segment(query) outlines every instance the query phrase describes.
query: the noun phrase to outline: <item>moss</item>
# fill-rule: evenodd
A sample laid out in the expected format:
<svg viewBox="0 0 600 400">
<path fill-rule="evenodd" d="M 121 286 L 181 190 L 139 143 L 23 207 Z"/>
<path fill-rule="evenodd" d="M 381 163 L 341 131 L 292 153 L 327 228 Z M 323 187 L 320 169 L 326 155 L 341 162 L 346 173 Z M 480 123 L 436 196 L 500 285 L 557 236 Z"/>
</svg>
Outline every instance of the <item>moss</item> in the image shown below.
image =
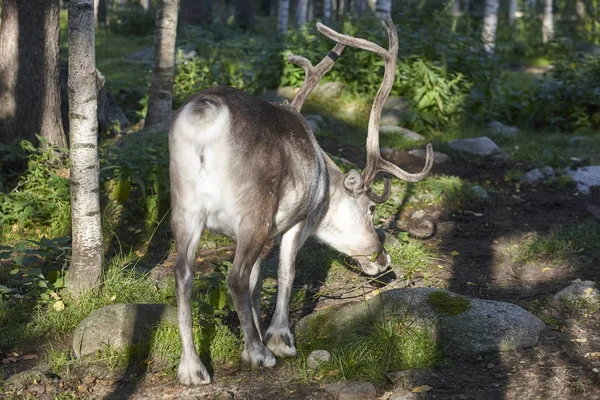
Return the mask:
<svg viewBox="0 0 600 400">
<path fill-rule="evenodd" d="M 428 301 L 438 313 L 454 316 L 462 313 L 468 310 L 471 304 L 471 300 L 465 297 L 457 295 L 450 295 L 449 293 L 442 291 L 434 291 L 429 296 Z"/>
</svg>

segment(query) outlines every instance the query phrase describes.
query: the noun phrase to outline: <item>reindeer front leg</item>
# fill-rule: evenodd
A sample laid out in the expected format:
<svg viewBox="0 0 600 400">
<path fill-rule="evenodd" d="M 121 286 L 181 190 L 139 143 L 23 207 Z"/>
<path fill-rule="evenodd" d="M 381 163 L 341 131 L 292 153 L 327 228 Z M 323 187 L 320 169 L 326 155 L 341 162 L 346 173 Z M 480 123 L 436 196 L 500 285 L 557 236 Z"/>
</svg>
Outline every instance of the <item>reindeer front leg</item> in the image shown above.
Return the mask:
<svg viewBox="0 0 600 400">
<path fill-rule="evenodd" d="M 278 292 L 276 308 L 271 324 L 267 331 L 265 339 L 268 348 L 278 357 L 290 357 L 296 355 L 296 351 L 293 337 L 290 331 L 288 318 L 289 308 L 289 301 L 295 274 L 295 261 L 296 255 L 303 243 L 305 239 L 302 234 L 304 229 L 305 221 L 302 221 L 294 226 L 282 235 L 280 251 L 280 259 L 278 271 Z"/>
</svg>

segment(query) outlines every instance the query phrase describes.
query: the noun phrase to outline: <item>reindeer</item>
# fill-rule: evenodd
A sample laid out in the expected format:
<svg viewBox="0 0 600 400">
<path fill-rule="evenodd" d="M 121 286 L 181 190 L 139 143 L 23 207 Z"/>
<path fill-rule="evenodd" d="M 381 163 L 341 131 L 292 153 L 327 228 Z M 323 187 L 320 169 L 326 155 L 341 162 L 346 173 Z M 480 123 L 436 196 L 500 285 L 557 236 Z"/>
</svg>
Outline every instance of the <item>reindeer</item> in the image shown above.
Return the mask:
<svg viewBox="0 0 600 400">
<path fill-rule="evenodd" d="M 273 367 L 277 357 L 295 356 L 296 351 L 288 319 L 288 307 L 295 271 L 295 257 L 307 238 L 312 236 L 355 259 L 364 273 L 375 276 L 389 268 L 390 260 L 374 228 L 372 220 L 376 204 L 385 202 L 391 194 L 390 175 L 414 183 L 427 177 L 433 164 L 433 148 L 428 144 L 425 165 L 420 173 L 410 174 L 382 158 L 379 149 L 379 121 L 382 109 L 394 82 L 398 45 L 396 27 L 388 18 L 385 22 L 389 38 L 389 50 L 366 40 L 343 35 L 321 24 L 316 24 L 320 32 L 337 43 L 330 53 L 315 67 L 304 57 L 288 55 L 288 61 L 299 65 L 307 72 L 305 81 L 291 104 L 268 103 L 235 88 L 217 87 L 205 90 L 190 97 L 178 111 L 171 124 L 169 139 L 172 222 L 177 247 L 176 283 L 179 329 L 182 342 L 182 353 L 177 376 L 183 385 L 210 384 L 210 377 L 195 350 L 192 334 L 191 296 L 194 271 L 194 258 L 202 231 L 205 227 L 233 238 L 237 241 L 234 262 L 226 281 L 239 317 L 244 339 L 243 361 L 254 367 Z M 361 175 L 356 169 L 344 174 L 319 146 L 308 124 L 299 111 L 306 98 L 341 54 L 346 45 L 374 52 L 386 61 L 383 81 L 373 103 L 369 118 L 367 144 L 367 164 Z M 261 322 L 260 303 L 261 284 L 259 254 L 270 238 L 280 239 L 280 257 L 278 269 L 278 293 L 275 312 L 269 328 L 265 331 Z M 370 188 L 379 173 L 385 174 L 383 194 L 379 195 Z"/>
</svg>

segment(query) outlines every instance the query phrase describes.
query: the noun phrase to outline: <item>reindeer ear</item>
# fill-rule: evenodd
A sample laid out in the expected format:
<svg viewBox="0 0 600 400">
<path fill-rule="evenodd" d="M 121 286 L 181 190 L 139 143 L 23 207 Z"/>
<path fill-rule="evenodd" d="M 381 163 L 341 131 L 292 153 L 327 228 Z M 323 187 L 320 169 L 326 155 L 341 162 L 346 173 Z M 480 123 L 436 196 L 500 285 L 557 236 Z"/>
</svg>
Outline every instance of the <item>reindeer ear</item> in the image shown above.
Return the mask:
<svg viewBox="0 0 600 400">
<path fill-rule="evenodd" d="M 364 192 L 364 186 L 362 176 L 355 170 L 350 170 L 346 175 L 344 181 L 344 186 L 347 192 L 352 196 L 356 196 Z"/>
</svg>

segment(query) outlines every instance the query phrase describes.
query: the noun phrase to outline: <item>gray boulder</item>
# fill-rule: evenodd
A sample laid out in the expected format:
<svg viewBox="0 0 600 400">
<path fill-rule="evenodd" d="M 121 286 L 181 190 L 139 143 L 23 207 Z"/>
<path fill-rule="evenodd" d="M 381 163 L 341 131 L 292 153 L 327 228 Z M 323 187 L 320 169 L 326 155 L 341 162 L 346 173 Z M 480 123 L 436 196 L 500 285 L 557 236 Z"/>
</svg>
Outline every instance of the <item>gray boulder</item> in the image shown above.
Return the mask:
<svg viewBox="0 0 600 400">
<path fill-rule="evenodd" d="M 409 322 L 411 326 L 429 331 L 441 348 L 451 355 L 465 355 L 469 356 L 487 352 L 503 351 L 533 346 L 538 342 L 539 335 L 545 326 L 541 320 L 518 306 L 510 303 L 478 299 L 468 299 L 450 292 L 429 288 L 391 289 L 369 300 L 313 313 L 298 321 L 295 328 L 298 343 L 315 335 L 343 335 L 350 331 L 360 331 L 372 325 L 375 320 L 397 317 Z"/>
<path fill-rule="evenodd" d="M 566 170 L 566 172 L 577 184 L 577 188 L 580 194 L 590 194 L 592 189 L 595 187 L 600 187 L 600 165 L 595 166 L 590 166 L 579 168 L 575 170 Z"/>
<path fill-rule="evenodd" d="M 479 156 L 485 157 L 500 153 L 501 152 L 499 148 L 492 139 L 486 136 L 476 138 L 460 139 L 449 142 L 449 146 L 454 150 L 460 153 L 464 153 Z"/>
<path fill-rule="evenodd" d="M 325 350 L 315 350 L 310 353 L 307 358 L 307 366 L 312 369 L 318 368 L 322 364 L 331 361 L 331 353 Z"/>
<path fill-rule="evenodd" d="M 488 127 L 492 133 L 502 136 L 511 137 L 515 137 L 518 133 L 518 129 L 517 127 L 505 125 L 498 121 L 491 121 L 488 125 Z"/>
<path fill-rule="evenodd" d="M 379 129 L 380 134 L 390 134 L 402 136 L 405 139 L 411 141 L 420 141 L 426 139 L 422 135 L 410 130 L 399 126 L 393 125 L 382 125 Z"/>
<path fill-rule="evenodd" d="M 116 348 L 122 348 L 130 345 L 142 343 L 147 340 L 153 329 L 161 323 L 177 324 L 177 311 L 176 307 L 160 304 L 114 304 L 97 310 L 92 313 L 81 322 L 75 330 L 73 337 L 73 347 L 76 357 L 82 357 L 102 350 L 109 346 Z"/>
<path fill-rule="evenodd" d="M 539 183 L 545 179 L 553 176 L 554 172 L 553 167 L 548 166 L 541 168 L 536 168 L 529 171 L 521 177 L 521 182 L 532 184 Z"/>
<path fill-rule="evenodd" d="M 559 302 L 566 300 L 571 301 L 582 300 L 592 302 L 596 302 L 600 301 L 600 291 L 597 287 L 596 283 L 592 281 L 583 281 L 579 280 L 554 295 L 554 300 Z"/>
<path fill-rule="evenodd" d="M 263 93 L 259 95 L 260 98 L 268 102 L 276 102 L 281 103 L 285 101 L 290 101 L 294 98 L 298 91 L 298 88 L 294 88 L 289 86 L 285 86 L 279 88 L 275 90 L 271 90 Z"/>
<path fill-rule="evenodd" d="M 31 369 L 14 374 L 7 378 L 4 383 L 4 386 L 11 389 L 18 390 L 22 389 L 35 381 L 39 383 L 40 382 L 44 382 L 49 380 L 47 376 L 42 372 L 35 369 Z"/>
<path fill-rule="evenodd" d="M 123 62 L 127 63 L 148 65 L 152 65 L 153 61 L 153 47 L 148 47 L 137 51 L 124 58 Z M 194 49 L 184 47 L 180 47 L 176 49 L 176 63 L 189 60 L 197 56 L 197 51 Z"/>
<path fill-rule="evenodd" d="M 449 163 L 451 160 L 449 156 L 445 154 L 440 152 L 434 151 L 434 164 L 438 164 Z M 409 151 L 409 154 L 419 158 L 424 159 L 426 158 L 426 150 L 424 149 L 414 149 Z"/>
<path fill-rule="evenodd" d="M 381 126 L 388 125 L 397 125 L 401 122 L 403 113 L 404 114 L 409 107 L 409 103 L 403 98 L 396 96 L 390 96 L 386 101 L 383 107 L 380 122 Z"/>
<path fill-rule="evenodd" d="M 311 95 L 319 98 L 323 100 L 331 99 L 335 99 L 339 97 L 343 92 L 347 90 L 347 84 L 340 82 L 323 82 L 318 84 L 316 88 L 312 91 Z"/>
<path fill-rule="evenodd" d="M 335 383 L 327 384 L 323 386 L 324 390 L 328 392 L 335 400 L 364 400 L 375 399 L 377 396 L 377 389 L 371 382 L 337 382 Z"/>
</svg>

